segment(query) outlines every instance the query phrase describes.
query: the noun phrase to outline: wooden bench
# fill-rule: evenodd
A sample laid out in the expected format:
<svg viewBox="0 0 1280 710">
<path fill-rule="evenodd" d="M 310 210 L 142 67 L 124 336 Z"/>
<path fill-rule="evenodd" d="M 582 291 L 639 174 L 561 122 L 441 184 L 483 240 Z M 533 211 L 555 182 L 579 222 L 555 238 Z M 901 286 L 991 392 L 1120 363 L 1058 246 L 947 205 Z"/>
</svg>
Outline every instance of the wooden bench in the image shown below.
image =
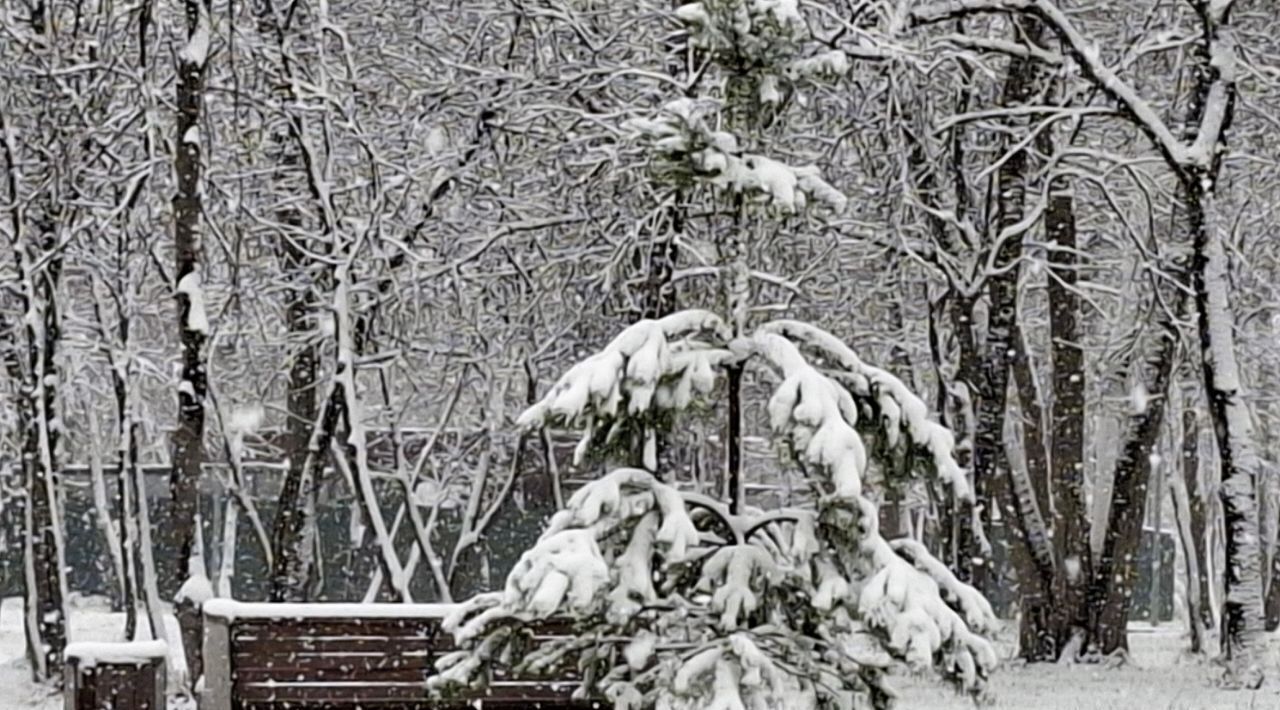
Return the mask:
<svg viewBox="0 0 1280 710">
<path fill-rule="evenodd" d="M 167 648 L 163 640 L 121 643 L 71 643 L 65 649 L 65 686 L 64 697 L 66 710 L 165 710 Z"/>
<path fill-rule="evenodd" d="M 438 658 L 456 649 L 451 636 L 440 629 L 443 618 L 455 608 L 449 605 L 397 604 L 253 604 L 215 598 L 204 605 L 204 684 L 200 697 L 199 710 L 479 710 L 496 709 L 590 710 L 603 707 L 599 703 L 572 701 L 571 695 L 578 685 L 570 679 L 562 682 L 506 680 L 495 681 L 485 694 L 446 702 L 430 699 L 426 683 Z"/>
</svg>

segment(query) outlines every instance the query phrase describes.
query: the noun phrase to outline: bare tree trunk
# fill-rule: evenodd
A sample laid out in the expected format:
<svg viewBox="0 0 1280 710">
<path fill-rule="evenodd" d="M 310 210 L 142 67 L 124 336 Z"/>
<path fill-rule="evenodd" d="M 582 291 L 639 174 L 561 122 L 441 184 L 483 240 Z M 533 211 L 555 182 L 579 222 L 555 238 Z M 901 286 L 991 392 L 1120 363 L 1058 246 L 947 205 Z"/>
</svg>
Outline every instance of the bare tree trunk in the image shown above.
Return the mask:
<svg viewBox="0 0 1280 710">
<path fill-rule="evenodd" d="M 273 564 L 270 597 L 272 601 L 306 601 L 311 568 L 309 543 L 306 528 L 314 523 L 309 518 L 310 507 L 300 504 L 303 496 L 310 494 L 321 478 L 325 465 L 331 454 L 331 448 L 340 418 L 341 398 L 343 394 L 335 381 L 330 384 L 329 391 L 312 425 L 306 453 L 297 475 L 291 471 L 286 478 L 279 502 L 272 538 Z"/>
<path fill-rule="evenodd" d="M 1193 282 L 1195 289 L 1205 390 L 1217 440 L 1222 478 L 1222 500 L 1224 513 L 1226 561 L 1224 572 L 1226 583 L 1221 632 L 1222 651 L 1228 660 L 1233 681 L 1254 688 L 1263 682 L 1262 655 L 1264 651 L 1265 610 L 1263 601 L 1262 560 L 1257 517 L 1257 484 L 1264 472 L 1255 446 L 1251 416 L 1245 403 L 1235 354 L 1234 321 L 1228 301 L 1228 267 L 1220 225 L 1211 219 L 1216 207 L 1212 191 L 1197 192 L 1198 186 L 1212 186 L 1211 180 L 1192 175 L 1187 188 L 1192 197 L 1194 248 Z"/>
<path fill-rule="evenodd" d="M 1149 573 L 1151 578 L 1149 605 L 1149 614 L 1151 626 L 1157 626 L 1160 622 L 1160 597 L 1162 593 L 1161 575 L 1163 508 L 1163 494 L 1169 477 L 1164 468 L 1164 460 L 1162 459 L 1153 472 L 1156 477 L 1152 493 L 1153 540 Z"/>
<path fill-rule="evenodd" d="M 1270 556 L 1269 569 L 1266 573 L 1269 577 L 1269 584 L 1266 591 L 1265 606 L 1266 623 L 1265 627 L 1267 631 L 1273 632 L 1280 627 L 1280 547 L 1277 547 Z M 1271 511 L 1271 522 L 1274 529 L 1280 529 L 1280 507 Z"/>
<path fill-rule="evenodd" d="M 1055 661 L 1059 655 L 1059 635 L 1054 626 L 1056 601 L 1053 596 L 1055 581 L 1053 561 L 1050 551 L 1052 543 L 1043 513 L 1049 507 L 1048 492 L 1049 464 L 1045 443 L 1044 417 L 1034 371 L 1019 323 L 1014 320 L 1014 355 L 1012 367 L 1022 415 L 1025 471 L 1015 471 L 1015 466 L 1009 465 L 1009 481 L 1014 499 L 1012 514 L 1007 520 L 1016 521 L 1021 538 L 1010 542 L 1021 551 L 1016 557 L 1021 601 L 1020 656 L 1029 661 Z"/>
<path fill-rule="evenodd" d="M 1188 498 L 1188 518 L 1192 548 L 1188 553 L 1198 561 L 1197 576 L 1190 581 L 1198 590 L 1200 621 L 1205 629 L 1213 629 L 1214 617 L 1211 606 L 1212 596 L 1210 586 L 1212 561 L 1208 544 L 1208 526 L 1206 508 L 1205 485 L 1201 482 L 1199 448 L 1200 428 L 1196 398 L 1190 397 L 1184 400 L 1181 457 L 1182 474 Z"/>
<path fill-rule="evenodd" d="M 1156 444 L 1163 419 L 1168 390 L 1180 337 L 1178 326 L 1171 313 L 1185 311 L 1187 298 L 1185 289 L 1178 289 L 1170 298 L 1170 308 L 1159 310 L 1155 348 L 1147 346 L 1145 355 L 1128 366 L 1136 369 L 1150 396 L 1143 406 L 1135 407 L 1128 418 L 1127 429 L 1115 468 L 1112 497 L 1102 548 L 1090 577 L 1087 604 L 1090 613 L 1089 646 L 1103 655 L 1127 649 L 1127 624 L 1133 591 L 1135 564 L 1145 511 L 1152 466 L 1151 454 Z"/>
<path fill-rule="evenodd" d="M 62 655 L 67 639 L 66 587 L 62 515 L 56 459 L 59 435 L 57 408 L 59 376 L 56 363 L 61 324 L 56 300 L 62 261 L 57 253 L 56 208 L 51 202 L 44 205 L 47 212 L 35 220 L 38 249 L 27 262 L 32 264 L 49 254 L 43 269 L 23 276 L 23 294 L 27 309 L 24 319 L 28 353 L 27 378 L 24 382 L 26 422 L 23 444 L 24 465 L 27 472 L 26 539 L 26 604 L 28 657 L 36 680 L 60 680 Z"/>
<path fill-rule="evenodd" d="M 183 0 L 188 44 L 178 53 L 176 96 L 177 104 L 174 163 L 177 191 L 173 198 L 176 275 L 177 326 L 182 356 L 181 377 L 178 388 L 178 424 L 172 443 L 170 490 L 172 510 L 171 527 L 178 540 L 176 556 L 164 560 L 165 568 L 160 577 L 175 588 L 166 590 L 166 595 L 174 591 L 187 576 L 188 567 L 195 545 L 199 480 L 204 456 L 204 427 L 207 378 L 204 348 L 208 325 L 204 305 L 200 268 L 202 249 L 199 227 L 201 218 L 201 164 L 199 123 L 203 102 L 204 76 L 210 40 L 211 16 L 207 0 Z"/>
<path fill-rule="evenodd" d="M 19 162 L 14 132 L 0 110 L 0 153 L 4 158 L 12 241 L 8 246 L 18 283 L 10 291 L 16 294 L 21 325 L 0 323 L 0 358 L 19 389 L 16 407 L 24 497 L 23 508 L 24 589 L 26 654 L 35 680 L 59 682 L 63 650 L 66 643 L 66 590 L 62 518 L 56 462 L 59 434 L 56 411 L 59 376 L 55 363 L 61 323 L 56 299 L 63 258 L 58 250 L 59 202 L 46 191 L 34 196 L 24 213 L 24 196 L 19 193 Z M 45 35 L 48 29 L 45 3 L 36 3 L 29 18 L 35 34 Z M 55 176 L 43 190 L 57 190 L 59 181 Z"/>
<path fill-rule="evenodd" d="M 162 580 L 176 586 L 164 589 L 164 596 L 171 597 L 195 572 L 200 576 L 208 575 L 201 558 L 197 558 L 199 529 L 198 500 L 202 466 L 204 459 L 205 404 L 208 386 L 204 348 L 208 327 L 201 276 L 201 163 L 199 122 L 202 110 L 205 72 L 210 41 L 212 16 L 208 0 L 183 0 L 187 42 L 177 56 L 176 117 L 174 162 L 177 190 L 173 198 L 177 323 L 182 362 L 178 393 L 178 424 L 173 436 L 170 474 L 171 530 L 178 537 L 175 555 L 162 558 L 166 571 L 146 569 L 143 581 L 149 610 L 152 606 L 152 585 Z M 145 492 L 139 483 L 137 501 L 141 524 L 147 526 Z M 191 616 L 183 614 L 183 638 L 199 633 Z M 149 531 L 144 528 L 141 542 L 144 562 L 150 562 Z M 163 627 L 153 630 L 156 639 L 164 638 Z M 191 659 L 191 667 L 203 667 L 202 659 Z M 153 611 L 153 627 L 160 622 Z"/>
<path fill-rule="evenodd" d="M 1089 507 L 1086 503 L 1084 473 L 1085 369 L 1078 324 L 1081 314 L 1080 300 L 1077 291 L 1079 254 L 1072 189 L 1063 178 L 1053 178 L 1050 187 L 1051 193 L 1046 219 L 1046 233 L 1053 247 L 1048 256 L 1049 267 L 1048 292 L 1054 393 L 1050 425 L 1055 557 L 1058 563 L 1054 592 L 1059 651 L 1065 650 L 1072 638 L 1083 640 L 1088 622 L 1087 589 L 1092 560 Z M 1041 151 L 1048 156 L 1052 142 L 1045 131 Z"/>
<path fill-rule="evenodd" d="M 1183 551 L 1184 571 L 1186 582 L 1186 603 L 1191 653 L 1204 653 L 1206 647 L 1205 640 L 1206 630 L 1204 611 L 1208 603 L 1207 594 L 1207 576 L 1205 569 L 1203 526 L 1198 541 L 1194 530 L 1192 509 L 1195 493 L 1196 469 L 1191 469 L 1192 475 L 1187 477 L 1188 441 L 1198 437 L 1194 410 L 1184 406 L 1181 419 L 1180 438 L 1176 443 L 1179 450 L 1178 468 L 1169 475 L 1169 487 L 1174 506 L 1175 522 Z M 1194 463 L 1196 445 L 1191 443 L 1191 459 Z M 1201 524 L 1203 524 L 1203 513 L 1201 509 Z"/>
<path fill-rule="evenodd" d="M 1053 563 L 1051 544 L 1037 497 L 1036 487 L 1028 478 L 1028 473 L 1011 466 L 1004 454 L 1003 437 L 1010 371 L 1023 359 L 1022 379 L 1019 389 L 1025 412 L 1029 407 L 1040 417 L 1039 401 L 1018 324 L 1018 294 L 1023 237 L 1030 154 L 1024 146 L 1009 146 L 1012 151 L 998 172 L 995 228 L 992 232 L 995 272 L 986 274 L 986 289 L 989 302 L 986 349 L 982 364 L 982 389 L 978 407 L 975 443 L 975 480 L 995 480 L 1003 468 L 1007 480 L 1006 495 L 989 497 L 991 504 L 999 501 L 1005 514 L 1007 537 L 1011 546 L 1025 546 L 1026 554 L 1014 554 L 1024 614 L 1023 656 L 1038 659 L 1044 657 L 1043 629 L 1030 628 L 1049 616 L 1046 611 L 1052 589 Z M 1011 60 L 1004 84 L 1000 105 L 1010 107 L 1026 104 L 1041 83 L 1034 61 L 1016 57 Z M 1030 43 L 1037 43 L 1042 32 L 1041 24 L 1032 18 L 1018 23 Z M 1042 442 L 1036 443 L 1027 465 L 1046 466 Z M 1041 427 L 1034 425 L 1037 436 Z"/>
</svg>

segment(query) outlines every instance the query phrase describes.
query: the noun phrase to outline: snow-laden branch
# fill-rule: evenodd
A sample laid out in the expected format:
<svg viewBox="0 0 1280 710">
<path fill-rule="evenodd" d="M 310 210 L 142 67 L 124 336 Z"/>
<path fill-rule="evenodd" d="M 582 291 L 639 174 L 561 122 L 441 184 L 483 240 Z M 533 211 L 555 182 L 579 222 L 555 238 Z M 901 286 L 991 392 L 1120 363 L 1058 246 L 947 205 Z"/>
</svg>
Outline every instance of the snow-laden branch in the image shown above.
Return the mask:
<svg viewBox="0 0 1280 710">
<path fill-rule="evenodd" d="M 575 463 L 581 463 L 593 438 L 599 435 L 611 438 L 616 434 L 612 424 L 625 416 L 636 416 L 652 409 L 679 410 L 688 406 L 695 396 L 708 394 L 716 384 L 713 367 L 733 356 L 728 350 L 700 343 L 687 337 L 702 332 L 710 333 L 718 342 L 726 342 L 730 336 L 728 328 L 718 316 L 706 311 L 684 311 L 658 320 L 645 320 L 628 327 L 603 350 L 572 367 L 540 401 L 521 414 L 516 423 L 522 428 L 534 428 L 552 424 L 575 426 L 584 425 L 584 435 L 575 451 Z M 656 469 L 656 452 L 646 451 L 646 466 Z"/>
<path fill-rule="evenodd" d="M 910 24 L 918 26 L 938 23 L 964 15 L 995 12 L 1025 12 L 1040 18 L 1062 41 L 1071 56 L 1090 79 L 1117 102 L 1149 137 L 1172 167 L 1208 169 L 1212 163 L 1229 115 L 1229 108 L 1234 89 L 1237 52 L 1233 31 L 1226 20 L 1234 0 L 1215 0 L 1208 5 L 1203 15 L 1205 40 L 1208 47 L 1209 63 L 1214 75 L 1205 98 L 1205 107 L 1193 140 L 1188 144 L 1180 140 L 1151 103 L 1145 99 L 1133 85 L 1123 79 L 1103 60 L 1099 47 L 1085 36 L 1065 12 L 1053 0 L 947 0 L 913 6 L 909 12 Z"/>
<path fill-rule="evenodd" d="M 665 177 L 677 182 L 697 180 L 741 194 L 789 213 L 799 212 L 813 200 L 824 204 L 836 212 L 843 212 L 848 199 L 822 178 L 819 169 L 815 165 L 792 166 L 764 155 L 746 152 L 740 146 L 738 137 L 731 133 L 711 128 L 718 107 L 715 101 L 681 98 L 668 103 L 651 118 L 635 118 L 624 123 L 624 128 L 637 138 L 649 144 L 668 173 Z"/>
<path fill-rule="evenodd" d="M 910 444 L 925 449 L 932 456 L 936 475 L 950 486 L 956 499 L 970 501 L 972 496 L 965 473 L 954 458 L 955 436 L 949 429 L 928 419 L 928 406 L 898 378 L 887 371 L 865 364 L 853 350 L 829 333 L 806 323 L 779 319 L 763 326 L 760 331 L 779 335 L 820 353 L 824 359 L 847 375 L 842 381 L 854 396 L 875 402 L 881 417 L 881 425 L 890 445 L 896 445 L 901 434 L 905 433 Z"/>
</svg>

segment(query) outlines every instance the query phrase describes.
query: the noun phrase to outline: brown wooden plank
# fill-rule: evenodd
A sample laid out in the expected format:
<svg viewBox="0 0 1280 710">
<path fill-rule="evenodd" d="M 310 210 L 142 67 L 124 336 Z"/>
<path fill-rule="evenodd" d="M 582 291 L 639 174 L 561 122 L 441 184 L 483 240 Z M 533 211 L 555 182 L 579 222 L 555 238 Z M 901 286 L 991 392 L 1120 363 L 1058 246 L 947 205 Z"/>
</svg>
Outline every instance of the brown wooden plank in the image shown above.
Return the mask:
<svg viewBox="0 0 1280 710">
<path fill-rule="evenodd" d="M 233 640 L 242 636 L 274 636 L 278 637 L 368 635 L 401 636 L 438 634 L 442 636 L 450 636 L 442 630 L 438 619 L 340 619 L 274 620 L 256 620 L 235 621 L 231 633 Z"/>
<path fill-rule="evenodd" d="M 236 697 L 246 700 L 331 700 L 344 699 L 359 700 L 430 699 L 430 694 L 425 682 L 377 683 L 360 681 L 280 682 L 240 682 L 236 686 Z M 558 683 L 536 684 L 512 684 L 495 684 L 482 691 L 460 694 L 457 700 L 517 700 L 526 702 L 567 701 L 576 688 L 576 684 Z"/>
<path fill-rule="evenodd" d="M 442 644 L 437 640 L 421 637 L 325 637 L 304 639 L 256 638 L 233 641 L 233 654 L 276 653 L 296 651 L 327 652 L 353 652 L 376 651 L 393 652 L 446 650 L 453 650 L 453 644 Z"/>
<path fill-rule="evenodd" d="M 334 701 L 338 700 L 379 702 L 391 700 L 427 700 L 430 696 L 425 682 L 418 683 L 388 684 L 355 683 L 343 684 L 304 683 L 300 684 L 270 683 L 249 683 L 236 685 L 237 697 L 246 701 L 262 700 L 281 701 Z"/>
<path fill-rule="evenodd" d="M 285 654 L 258 654 L 233 657 L 233 672 L 249 670 L 285 670 L 304 673 L 324 669 L 340 670 L 344 669 L 367 670 L 398 669 L 417 669 L 425 672 L 434 669 L 434 656 L 419 654 L 386 654 L 372 653 L 350 654 L 319 654 L 298 652 Z"/>
<path fill-rule="evenodd" d="M 237 669 L 233 671 L 232 679 L 237 685 L 265 683 L 271 681 L 304 682 L 311 681 L 319 682 L 332 681 L 403 682 L 421 682 L 432 675 L 432 668 L 364 668 L 346 667 L 344 668 L 297 668 Z"/>
</svg>

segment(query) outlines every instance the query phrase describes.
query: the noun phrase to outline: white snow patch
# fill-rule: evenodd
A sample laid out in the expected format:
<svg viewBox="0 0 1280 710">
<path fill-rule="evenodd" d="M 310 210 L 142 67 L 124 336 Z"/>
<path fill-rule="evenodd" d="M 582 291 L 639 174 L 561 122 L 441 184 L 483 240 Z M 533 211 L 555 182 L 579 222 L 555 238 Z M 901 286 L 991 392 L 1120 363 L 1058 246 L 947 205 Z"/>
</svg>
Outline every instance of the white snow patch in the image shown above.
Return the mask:
<svg viewBox="0 0 1280 710">
<path fill-rule="evenodd" d="M 356 617 L 367 618 L 444 618 L 459 608 L 457 604 L 331 603 L 267 603 L 241 602 L 230 599 L 219 598 L 208 601 L 202 609 L 206 615 L 231 620 L 244 618 L 251 619 L 285 618 L 290 619 L 315 619 Z"/>
<path fill-rule="evenodd" d="M 209 325 L 206 313 L 202 287 L 201 277 L 197 271 L 192 271 L 181 278 L 177 285 L 177 292 L 187 296 L 190 304 L 187 321 L 187 328 L 194 331 L 207 334 L 209 330 Z"/>
<path fill-rule="evenodd" d="M 167 644 L 162 641 L 134 641 L 130 642 L 80 642 L 68 644 L 64 652 L 68 659 L 78 659 L 80 667 L 90 667 L 100 663 L 144 664 L 154 660 L 166 658 L 168 654 Z"/>
<path fill-rule="evenodd" d="M 179 55 L 181 61 L 203 66 L 207 60 L 210 43 L 210 30 L 208 18 L 206 12 L 201 12 L 199 18 L 196 30 L 189 38 Z"/>
</svg>

